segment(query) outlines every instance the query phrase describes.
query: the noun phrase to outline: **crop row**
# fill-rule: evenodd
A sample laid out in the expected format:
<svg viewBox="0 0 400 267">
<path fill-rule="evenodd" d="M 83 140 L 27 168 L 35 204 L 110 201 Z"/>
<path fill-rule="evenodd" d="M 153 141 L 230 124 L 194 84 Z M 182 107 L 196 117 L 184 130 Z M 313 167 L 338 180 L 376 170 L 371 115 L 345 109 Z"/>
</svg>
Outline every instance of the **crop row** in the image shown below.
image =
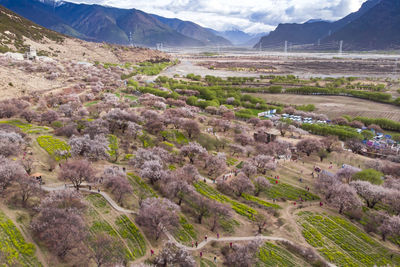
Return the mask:
<svg viewBox="0 0 400 267">
<path fill-rule="evenodd" d="M 146 251 L 146 243 L 144 238 L 140 231 L 137 227 L 126 215 L 121 215 L 123 216 L 118 217 L 116 221 L 116 225 L 119 227 L 118 231 L 122 237 L 129 240 L 130 246 L 129 246 L 132 252 L 135 259 L 145 255 Z"/>
<path fill-rule="evenodd" d="M 268 242 L 266 242 L 260 249 L 258 256 L 259 262 L 256 266 L 308 266 L 308 264 L 302 260 L 296 257 L 287 250 L 283 248 Z"/>
<path fill-rule="evenodd" d="M 217 201 L 222 203 L 226 203 L 230 204 L 233 210 L 240 215 L 244 216 L 250 219 L 253 219 L 254 215 L 257 214 L 257 211 L 246 205 L 233 200 L 226 196 L 221 194 L 217 191 L 203 182 L 199 182 L 194 184 L 194 186 L 199 193 L 209 198 Z"/>
<path fill-rule="evenodd" d="M 181 242 L 189 242 L 197 239 L 197 234 L 193 226 L 193 225 L 188 222 L 187 221 L 185 217 L 181 216 L 180 219 L 180 227 L 175 233 L 175 237 Z"/>
<path fill-rule="evenodd" d="M 279 205 L 275 204 L 265 201 L 264 200 L 254 196 L 250 195 L 244 193 L 243 195 L 242 193 L 242 197 L 248 201 L 258 204 L 260 207 L 265 208 L 281 209 L 281 207 Z"/>
<path fill-rule="evenodd" d="M 131 183 L 135 183 L 138 187 L 139 186 L 141 192 L 143 192 L 150 197 L 158 197 L 157 193 L 146 183 L 139 177 L 131 173 L 128 173 L 128 178 Z"/>
<path fill-rule="evenodd" d="M 111 158 L 117 160 L 118 154 L 119 145 L 118 144 L 118 138 L 114 135 L 110 134 L 109 136 L 108 134 L 109 148 L 108 153 Z"/>
<path fill-rule="evenodd" d="M 37 138 L 37 140 L 38 144 L 50 155 L 52 156 L 58 161 L 65 158 L 70 156 L 69 154 L 70 148 L 68 144 L 66 142 L 56 138 L 52 136 L 41 136 Z M 59 155 L 57 152 L 66 152 L 66 155 L 64 156 Z"/>
<path fill-rule="evenodd" d="M 380 266 L 387 265 L 394 265 L 398 266 L 400 262 L 400 255 L 394 253 L 377 242 L 361 230 L 346 220 L 336 216 L 330 216 L 323 214 L 319 214 L 308 212 L 300 212 L 301 224 L 303 228 L 303 234 L 305 238 L 311 245 L 315 247 L 329 260 L 340 266 L 372 266 L 376 265 Z"/>
<path fill-rule="evenodd" d="M 300 196 L 303 200 L 317 200 L 320 198 L 319 197 L 303 189 L 292 186 L 288 184 L 283 183 L 280 181 L 276 185 L 276 180 L 272 178 L 268 178 L 268 179 L 273 186 L 265 192 L 269 198 L 278 199 L 283 199 L 292 200 L 294 201 L 299 200 Z"/>
<path fill-rule="evenodd" d="M 34 245 L 25 241 L 21 233 L 16 227 L 13 222 L 9 219 L 0 211 L 0 255 L 2 255 L 2 263 L 6 266 L 41 266 L 35 256 L 35 249 Z"/>
</svg>

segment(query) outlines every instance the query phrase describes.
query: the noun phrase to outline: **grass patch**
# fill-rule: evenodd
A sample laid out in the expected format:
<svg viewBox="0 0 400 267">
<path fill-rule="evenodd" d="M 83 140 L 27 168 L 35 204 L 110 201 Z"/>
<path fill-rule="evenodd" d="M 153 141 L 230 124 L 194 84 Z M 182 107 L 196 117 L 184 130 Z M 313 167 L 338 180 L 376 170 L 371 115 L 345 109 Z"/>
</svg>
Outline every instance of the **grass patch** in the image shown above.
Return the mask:
<svg viewBox="0 0 400 267">
<path fill-rule="evenodd" d="M 84 104 L 85 107 L 89 107 L 97 104 L 101 101 L 100 100 L 96 100 L 94 101 L 88 102 Z"/>
<path fill-rule="evenodd" d="M 0 121 L 0 124 L 7 124 L 12 125 L 21 129 L 24 133 L 31 134 L 41 133 L 49 131 L 49 128 L 47 127 L 39 126 L 27 123 L 22 122 L 18 120 L 8 120 L 4 121 Z"/>
</svg>

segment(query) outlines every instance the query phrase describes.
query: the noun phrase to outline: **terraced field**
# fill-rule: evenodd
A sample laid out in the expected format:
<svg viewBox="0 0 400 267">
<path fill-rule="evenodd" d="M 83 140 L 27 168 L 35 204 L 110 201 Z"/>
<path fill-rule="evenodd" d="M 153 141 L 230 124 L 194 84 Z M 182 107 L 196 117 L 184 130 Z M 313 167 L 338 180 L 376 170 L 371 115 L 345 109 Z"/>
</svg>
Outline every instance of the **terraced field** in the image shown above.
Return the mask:
<svg viewBox="0 0 400 267">
<path fill-rule="evenodd" d="M 258 255 L 259 261 L 257 264 L 258 267 L 264 266 L 275 267 L 282 267 L 301 266 L 305 267 L 310 265 L 302 259 L 296 256 L 283 247 L 267 242 L 261 247 Z"/>
<path fill-rule="evenodd" d="M 35 256 L 35 247 L 33 244 L 27 243 L 21 233 L 14 224 L 4 213 L 0 211 L 0 262 L 2 263 L 0 266 L 42 266 Z"/>
<path fill-rule="evenodd" d="M 134 260 L 145 255 L 146 251 L 146 243 L 144 237 L 131 219 L 125 215 L 118 216 L 112 212 L 110 207 L 104 198 L 98 195 L 90 195 L 85 198 L 92 205 L 88 207 L 87 216 L 86 216 L 90 226 L 89 230 L 91 234 L 95 234 L 101 232 L 117 238 L 124 244 L 125 248 L 124 254 L 127 260 Z"/>
<path fill-rule="evenodd" d="M 352 266 L 356 267 L 365 266 L 400 266 L 400 255 L 388 249 L 351 223 L 347 220 L 337 216 L 308 212 L 300 212 L 298 222 L 303 228 L 302 232 L 307 242 L 318 250 L 323 257 L 338 266 Z"/>
</svg>

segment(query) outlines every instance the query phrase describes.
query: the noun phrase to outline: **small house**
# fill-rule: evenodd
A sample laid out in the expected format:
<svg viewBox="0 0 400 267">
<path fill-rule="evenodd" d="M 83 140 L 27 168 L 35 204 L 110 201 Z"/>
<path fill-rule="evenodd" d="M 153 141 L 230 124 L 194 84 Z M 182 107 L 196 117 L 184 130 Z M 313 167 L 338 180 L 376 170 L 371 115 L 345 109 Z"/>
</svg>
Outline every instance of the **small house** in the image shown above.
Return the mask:
<svg viewBox="0 0 400 267">
<path fill-rule="evenodd" d="M 265 129 L 267 130 L 259 131 L 254 133 L 254 140 L 261 143 L 268 143 L 276 141 L 280 133 L 278 130 L 274 129 Z"/>
<path fill-rule="evenodd" d="M 25 53 L 25 58 L 28 60 L 36 60 L 37 58 L 37 53 L 35 48 L 31 46 L 30 47 L 29 51 Z"/>
</svg>

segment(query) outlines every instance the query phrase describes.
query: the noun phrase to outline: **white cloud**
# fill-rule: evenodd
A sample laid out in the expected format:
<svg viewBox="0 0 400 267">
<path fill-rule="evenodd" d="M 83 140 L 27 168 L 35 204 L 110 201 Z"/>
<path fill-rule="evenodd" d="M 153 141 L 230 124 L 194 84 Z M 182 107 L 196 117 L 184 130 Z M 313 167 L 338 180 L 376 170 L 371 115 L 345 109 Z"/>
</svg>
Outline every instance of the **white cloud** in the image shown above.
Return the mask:
<svg viewBox="0 0 400 267">
<path fill-rule="evenodd" d="M 273 30 L 279 23 L 291 23 L 295 22 L 299 23 L 304 22 L 310 19 L 320 18 L 326 20 L 336 20 L 348 14 L 357 10 L 365 0 L 133 0 L 67 0 L 65 1 L 80 3 L 92 3 L 113 6 L 123 8 L 134 8 L 166 17 L 174 17 L 185 20 L 190 20 L 203 26 L 219 30 L 239 29 L 248 32 L 256 33 Z"/>
</svg>

